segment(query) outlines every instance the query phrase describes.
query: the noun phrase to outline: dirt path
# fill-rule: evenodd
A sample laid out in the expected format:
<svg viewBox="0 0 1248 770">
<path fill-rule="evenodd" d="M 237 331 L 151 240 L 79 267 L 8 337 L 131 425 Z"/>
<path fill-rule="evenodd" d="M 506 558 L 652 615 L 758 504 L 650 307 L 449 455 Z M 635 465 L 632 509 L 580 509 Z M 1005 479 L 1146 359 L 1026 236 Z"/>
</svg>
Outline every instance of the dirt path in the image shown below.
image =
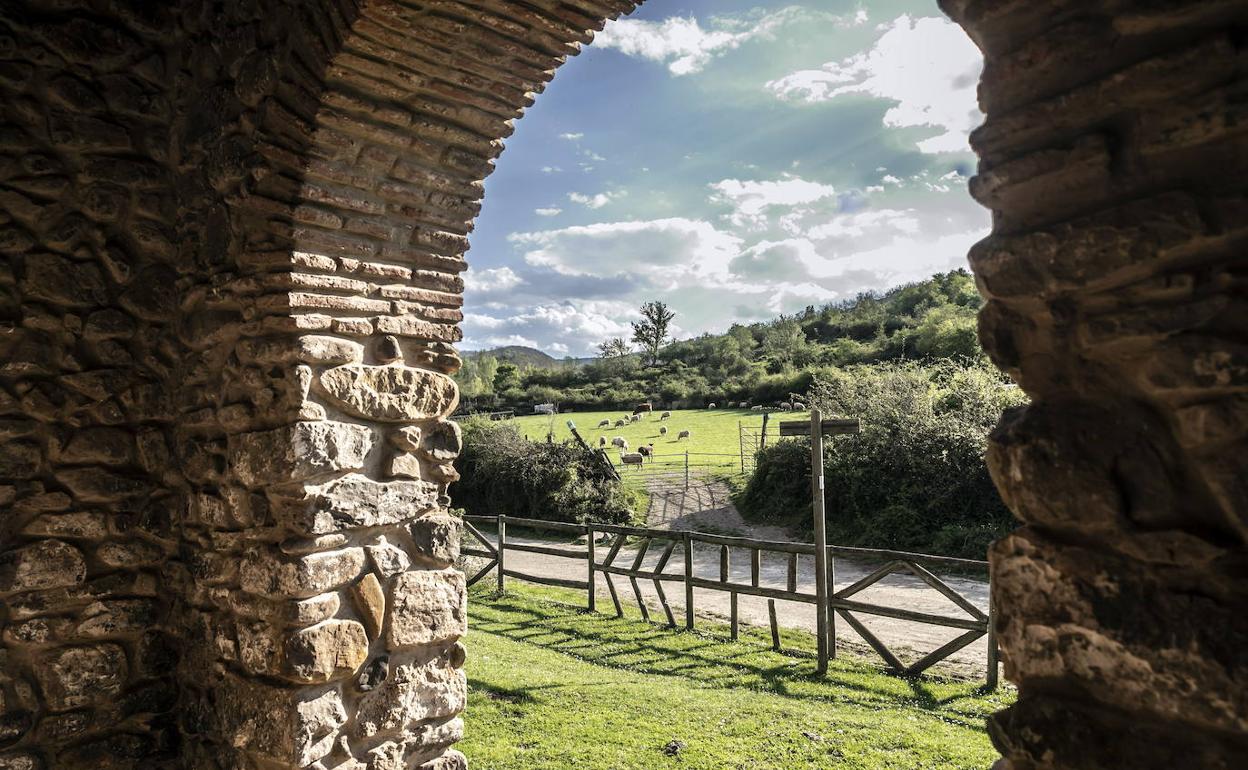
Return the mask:
<svg viewBox="0 0 1248 770">
<path fill-rule="evenodd" d="M 728 484 L 714 480 L 691 484 L 689 488 L 652 488 L 648 526 L 678 531 L 691 530 L 772 540 L 794 540 L 781 527 L 750 527 L 731 503 Z M 911 574 L 893 574 L 854 596 L 858 601 L 954 617 L 967 617 L 964 611 Z M 856 617 L 903 661 L 909 663 L 959 635 L 964 631 L 857 613 Z M 586 561 L 511 551 L 506 556 L 508 570 L 583 581 L 587 576 Z M 934 671 L 957 676 L 982 677 L 986 669 L 987 642 L 983 637 L 934 667 Z M 814 609 L 810 604 L 777 601 L 777 619 L 781 626 L 814 632 Z M 834 563 L 834 587 L 840 590 L 874 571 L 881 563 L 837 558 Z M 729 593 L 698 589 L 694 599 L 697 615 L 725 619 L 730 613 Z M 778 553 L 763 553 L 760 569 L 760 586 L 783 588 L 787 585 L 787 557 Z M 948 584 L 985 613 L 988 607 L 988 584 L 982 580 L 942 576 Z M 710 579 L 719 579 L 719 547 L 707 544 L 694 546 L 694 576 Z M 768 625 L 767 599 L 743 595 L 738 598 L 739 617 L 742 623 L 763 627 Z M 750 553 L 743 549 L 730 549 L 730 580 L 746 583 L 750 582 Z M 798 560 L 798 591 L 814 593 L 814 561 L 805 555 Z M 664 589 L 678 623 L 683 625 L 684 593 L 679 583 L 665 583 Z M 655 620 L 665 618 L 652 582 L 638 581 L 642 596 Z M 854 648 L 868 649 L 846 622 L 837 617 L 836 636 Z M 621 601 L 636 605 L 636 596 L 628 580 L 616 575 L 613 579 Z M 595 580 L 600 610 L 612 611 L 604 574 L 598 573 Z M 663 572 L 680 576 L 684 569 L 683 549 L 676 549 Z M 642 561 L 642 569 L 653 570 L 663 550 L 657 543 Z M 625 546 L 614 561 L 617 565 L 632 566 L 637 550 Z M 550 545 L 552 540 L 509 535 L 509 542 Z"/>
</svg>

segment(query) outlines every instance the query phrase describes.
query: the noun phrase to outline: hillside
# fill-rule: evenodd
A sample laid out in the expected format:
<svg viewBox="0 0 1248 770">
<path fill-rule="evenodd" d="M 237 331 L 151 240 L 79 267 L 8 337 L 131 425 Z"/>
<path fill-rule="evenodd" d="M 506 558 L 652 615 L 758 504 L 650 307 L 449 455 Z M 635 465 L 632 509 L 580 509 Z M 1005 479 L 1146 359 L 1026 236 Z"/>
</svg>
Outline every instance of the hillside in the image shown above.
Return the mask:
<svg viewBox="0 0 1248 770">
<path fill-rule="evenodd" d="M 903 360 L 978 359 L 983 356 L 976 334 L 976 315 L 982 303 L 971 276 L 962 269 L 877 294 L 863 294 L 851 300 L 806 308 L 801 312 L 761 323 L 735 324 L 723 333 L 670 342 L 660 352 L 658 366 L 644 366 L 639 355 L 591 359 L 582 365 L 557 360 L 532 348 L 514 347 L 481 352 L 470 357 L 457 377 L 464 401 L 479 409 L 521 407 L 537 403 L 554 403 L 576 409 L 614 409 L 650 399 L 668 407 L 701 407 L 707 404 L 747 401 L 753 404 L 773 404 L 789 399 L 789 393 L 804 393 L 818 372 L 847 365 Z"/>
</svg>

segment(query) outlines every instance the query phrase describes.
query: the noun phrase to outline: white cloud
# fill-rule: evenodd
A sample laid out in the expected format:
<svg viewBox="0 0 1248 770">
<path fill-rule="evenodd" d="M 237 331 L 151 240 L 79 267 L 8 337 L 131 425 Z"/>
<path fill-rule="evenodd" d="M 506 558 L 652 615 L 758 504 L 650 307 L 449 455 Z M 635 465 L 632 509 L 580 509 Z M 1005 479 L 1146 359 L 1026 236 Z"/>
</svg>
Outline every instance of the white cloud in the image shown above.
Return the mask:
<svg viewBox="0 0 1248 770">
<path fill-rule="evenodd" d="M 557 207 L 550 207 L 546 208 L 538 208 L 534 210 L 537 215 L 545 217 L 551 217 L 556 216 L 562 213 L 562 209 Z"/>
<path fill-rule="evenodd" d="M 708 222 L 679 218 L 661 220 L 602 223 L 529 233 L 515 233 L 508 237 L 510 241 L 525 250 L 524 259 L 531 266 L 549 268 L 562 275 L 606 277 L 624 274 L 630 276 L 627 288 L 673 286 L 689 281 L 711 281 L 727 277 L 729 263 L 739 251 L 741 242 L 736 236 L 718 230 Z"/>
<path fill-rule="evenodd" d="M 559 134 L 559 138 L 570 141 L 578 141 L 584 137 L 584 133 L 580 132 L 567 132 Z"/>
<path fill-rule="evenodd" d="M 776 28 L 796 18 L 801 9 L 787 8 L 773 13 L 745 19 L 715 18 L 711 20 L 712 29 L 704 29 L 695 17 L 673 17 L 660 21 L 652 21 L 624 18 L 612 21 L 595 37 L 594 46 L 617 50 L 626 55 L 666 64 L 673 75 L 679 76 L 699 73 L 714 58 L 737 48 L 750 39 L 770 35 Z"/>
<path fill-rule="evenodd" d="M 767 227 L 769 214 L 776 208 L 790 208 L 797 205 L 810 203 L 835 196 L 836 190 L 832 186 L 808 181 L 795 177 L 788 177 L 779 180 L 762 182 L 727 179 L 711 184 L 712 201 L 731 205 L 734 209 L 728 218 L 734 226 L 755 229 Z"/>
<path fill-rule="evenodd" d="M 871 209 L 863 211 L 839 215 L 822 224 L 809 228 L 806 232 L 807 237 L 816 241 L 834 238 L 843 239 L 855 239 L 870 235 L 879 238 L 898 234 L 915 235 L 920 232 L 920 222 L 913 211 L 890 209 Z"/>
<path fill-rule="evenodd" d="M 919 149 L 927 153 L 966 151 L 969 133 L 981 119 L 976 100 L 976 88 L 982 64 L 982 55 L 961 29 L 948 20 L 936 17 L 915 19 L 904 15 L 883 26 L 884 32 L 870 49 L 839 61 L 826 63 L 819 69 L 798 71 L 768 83 L 767 87 L 783 99 L 808 102 L 824 102 L 844 95 L 861 94 L 890 100 L 897 103 L 885 113 L 884 124 L 891 127 L 935 127 L 944 130 L 940 135 L 918 142 Z"/>
<path fill-rule="evenodd" d="M 514 288 L 523 283 L 523 279 L 514 271 L 507 267 L 480 270 L 470 269 L 464 276 L 466 291 L 483 293 L 507 291 Z"/>
<path fill-rule="evenodd" d="M 573 202 L 594 210 L 602 208 L 612 201 L 617 195 L 610 193 L 599 193 L 592 196 L 574 192 L 568 194 L 569 200 Z"/>
<path fill-rule="evenodd" d="M 513 309 L 507 318 L 471 313 L 466 314 L 463 324 L 466 337 L 463 347 L 467 349 L 517 345 L 534 347 L 563 356 L 570 352 L 568 341 L 575 343 L 578 351 L 584 352 L 603 340 L 616 336 L 628 336 L 632 331 L 626 319 L 635 316 L 635 308 L 629 303 L 594 301 L 557 301 Z"/>
<path fill-rule="evenodd" d="M 540 171 L 545 174 L 551 174 L 558 173 L 562 172 L 562 168 L 555 166 L 543 166 Z"/>
</svg>

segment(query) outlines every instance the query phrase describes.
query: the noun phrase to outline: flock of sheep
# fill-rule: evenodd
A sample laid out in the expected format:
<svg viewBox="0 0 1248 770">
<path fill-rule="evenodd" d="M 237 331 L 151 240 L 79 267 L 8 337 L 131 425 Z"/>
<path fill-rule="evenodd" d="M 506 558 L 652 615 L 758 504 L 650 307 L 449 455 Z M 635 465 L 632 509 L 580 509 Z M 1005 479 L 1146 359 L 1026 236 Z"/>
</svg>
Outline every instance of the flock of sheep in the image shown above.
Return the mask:
<svg viewBox="0 0 1248 770">
<path fill-rule="evenodd" d="M 654 456 L 654 444 L 639 446 L 636 452 L 629 452 L 629 442 L 624 438 L 616 435 L 609 443 L 620 451 L 621 461 L 626 465 L 641 465 L 646 458 Z M 748 408 L 754 411 L 770 411 L 777 408 L 783 411 L 801 411 L 806 409 L 805 405 L 799 402 L 780 402 L 775 408 L 759 405 L 751 405 L 747 402 L 728 402 L 726 406 L 731 409 L 743 409 Z M 650 408 L 646 404 L 645 411 L 639 411 L 614 420 L 603 419 L 597 424 L 598 429 L 620 428 L 640 421 Z M 690 439 L 692 435 L 691 430 L 685 429 L 678 432 L 676 440 Z M 608 445 L 607 436 L 599 436 L 598 447 L 604 450 Z M 672 417 L 671 411 L 662 411 L 659 416 L 659 421 L 666 421 Z M 659 426 L 659 434 L 666 437 L 669 432 L 668 426 Z M 707 404 L 708 409 L 718 409 L 716 402 Z"/>
<path fill-rule="evenodd" d="M 636 452 L 629 452 L 629 443 L 624 437 L 616 436 L 610 440 L 610 444 L 618 449 L 621 454 L 621 461 L 626 465 L 640 465 L 648 457 L 653 457 L 654 453 L 653 444 L 645 445 L 638 447 Z M 645 413 L 639 412 L 615 420 L 603 419 L 597 425 L 597 429 L 606 429 L 612 427 L 623 427 L 632 423 L 640 422 Z M 676 441 L 691 438 L 692 432 L 686 429 L 678 432 Z M 672 417 L 671 411 L 663 411 L 659 417 L 659 421 L 666 421 Z M 600 448 L 605 448 L 608 444 L 607 436 L 600 436 L 598 442 Z M 669 428 L 665 425 L 659 427 L 659 435 L 664 436 L 669 434 Z"/>
</svg>

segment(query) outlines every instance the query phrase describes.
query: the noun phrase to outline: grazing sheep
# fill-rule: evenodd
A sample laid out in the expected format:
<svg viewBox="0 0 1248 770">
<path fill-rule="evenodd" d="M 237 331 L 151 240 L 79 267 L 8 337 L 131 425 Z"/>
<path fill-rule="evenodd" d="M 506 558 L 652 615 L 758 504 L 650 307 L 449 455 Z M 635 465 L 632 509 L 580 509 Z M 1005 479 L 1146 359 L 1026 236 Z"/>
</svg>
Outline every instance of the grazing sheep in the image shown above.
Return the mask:
<svg viewBox="0 0 1248 770">
<path fill-rule="evenodd" d="M 804 411 L 807 409 L 806 405 L 800 402 L 793 402 L 792 407 L 793 411 Z"/>
<path fill-rule="evenodd" d="M 718 405 L 714 402 L 712 402 L 707 405 L 708 410 L 709 409 L 716 409 Z"/>
<path fill-rule="evenodd" d="M 660 435 L 663 436 L 667 435 L 669 429 L 665 426 L 660 426 L 659 431 Z"/>
<path fill-rule="evenodd" d="M 622 450 L 627 450 L 629 446 L 627 440 L 622 437 L 616 437 L 612 439 L 612 444 Z"/>
<path fill-rule="evenodd" d="M 624 465 L 641 465 L 644 460 L 643 453 L 629 453 L 621 452 L 621 459 Z"/>
<path fill-rule="evenodd" d="M 630 422 L 639 422 L 641 419 L 641 415 L 639 414 L 635 414 L 630 416 Z"/>
<path fill-rule="evenodd" d="M 764 407 L 761 405 L 756 405 L 751 408 L 753 412 L 754 411 L 763 411 Z"/>
<path fill-rule="evenodd" d="M 652 458 L 654 453 L 653 444 L 638 446 L 638 453 L 644 457 Z"/>
<path fill-rule="evenodd" d="M 607 440 L 605 436 L 600 436 L 598 442 L 599 448 L 605 448 L 607 445 Z"/>
<path fill-rule="evenodd" d="M 792 407 L 791 403 L 787 402 L 781 402 L 779 405 L 780 409 L 787 411 L 791 411 Z"/>
<path fill-rule="evenodd" d="M 614 422 L 615 427 L 623 427 L 627 425 L 627 421 L 623 419 L 618 419 Z"/>
<path fill-rule="evenodd" d="M 660 416 L 660 420 L 668 420 L 671 416 L 671 411 L 663 411 Z"/>
<path fill-rule="evenodd" d="M 678 433 L 677 440 L 691 438 L 691 430 L 683 430 Z"/>
<path fill-rule="evenodd" d="M 606 427 L 610 427 L 611 423 L 610 419 L 604 419 L 599 422 L 597 427 L 600 429 Z"/>
</svg>

